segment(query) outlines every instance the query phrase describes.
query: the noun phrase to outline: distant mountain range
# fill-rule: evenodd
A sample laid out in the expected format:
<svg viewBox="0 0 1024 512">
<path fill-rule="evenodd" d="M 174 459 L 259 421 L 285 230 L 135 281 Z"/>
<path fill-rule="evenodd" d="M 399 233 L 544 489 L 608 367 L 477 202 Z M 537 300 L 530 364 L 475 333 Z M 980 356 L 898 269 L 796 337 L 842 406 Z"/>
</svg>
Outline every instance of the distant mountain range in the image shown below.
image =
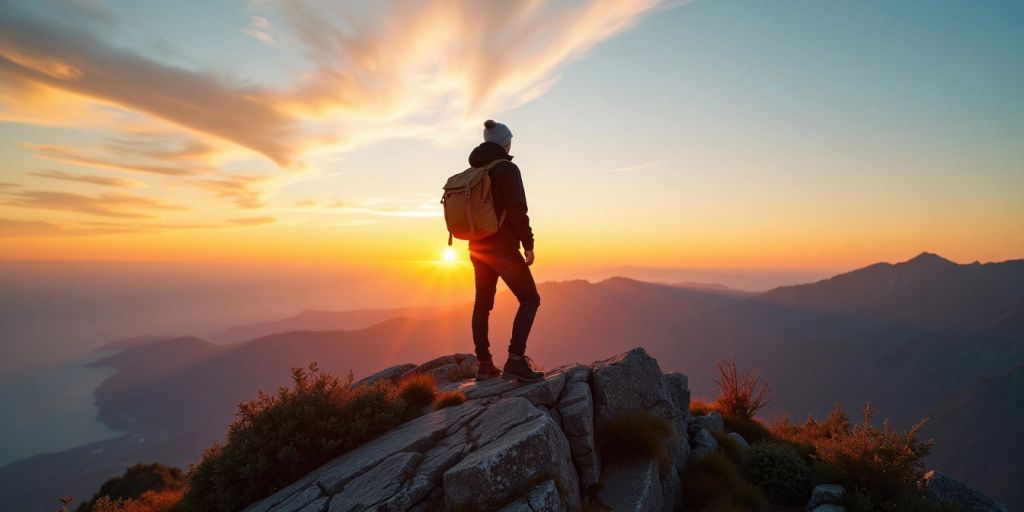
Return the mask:
<svg viewBox="0 0 1024 512">
<path fill-rule="evenodd" d="M 665 370 L 687 373 L 696 398 L 714 396 L 715 361 L 735 355 L 740 368 L 756 368 L 772 385 L 773 401 L 766 415 L 824 415 L 838 400 L 855 419 L 864 402 L 872 401 L 878 414 L 903 427 L 926 415 L 933 418 L 926 431 L 938 444 L 932 463 L 1015 509 L 1024 507 L 1024 494 L 1016 483 L 1024 474 L 1024 448 L 1010 431 L 1024 419 L 1021 369 L 1024 364 L 1024 260 L 962 265 L 925 253 L 904 263 L 874 265 L 814 283 L 749 294 L 707 285 L 664 285 L 619 278 L 594 283 L 580 281 L 542 283 L 542 304 L 527 352 L 547 368 L 644 345 Z M 0 468 L 0 493 L 19 510 L 41 510 L 60 494 L 88 495 L 103 481 L 137 462 L 160 462 L 185 467 L 223 435 L 238 402 L 254 397 L 257 389 L 273 389 L 289 381 L 289 368 L 315 361 L 326 370 L 358 377 L 389 365 L 427 360 L 440 353 L 470 352 L 469 306 L 305 313 L 289 319 L 225 330 L 215 344 L 191 336 L 123 344 L 126 348 L 93 364 L 117 369 L 95 392 L 101 420 L 127 435 L 60 453 L 37 456 Z M 502 293 L 492 316 L 492 342 L 500 364 L 515 308 L 514 298 Z"/>
</svg>

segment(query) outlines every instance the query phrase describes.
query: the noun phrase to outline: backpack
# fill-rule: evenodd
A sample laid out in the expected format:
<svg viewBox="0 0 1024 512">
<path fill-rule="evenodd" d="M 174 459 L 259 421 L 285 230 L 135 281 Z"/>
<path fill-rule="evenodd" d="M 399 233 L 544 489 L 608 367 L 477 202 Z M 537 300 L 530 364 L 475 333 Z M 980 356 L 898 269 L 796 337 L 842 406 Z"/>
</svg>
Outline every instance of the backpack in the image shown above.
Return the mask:
<svg viewBox="0 0 1024 512">
<path fill-rule="evenodd" d="M 441 201 L 444 208 L 444 215 L 449 235 L 447 245 L 452 246 L 452 236 L 464 240 L 479 240 L 497 232 L 505 217 L 504 211 L 500 219 L 497 217 L 493 202 L 491 181 L 489 170 L 501 162 L 508 162 L 508 159 L 497 159 L 481 167 L 469 168 L 449 178 L 443 188 L 444 192 Z"/>
</svg>

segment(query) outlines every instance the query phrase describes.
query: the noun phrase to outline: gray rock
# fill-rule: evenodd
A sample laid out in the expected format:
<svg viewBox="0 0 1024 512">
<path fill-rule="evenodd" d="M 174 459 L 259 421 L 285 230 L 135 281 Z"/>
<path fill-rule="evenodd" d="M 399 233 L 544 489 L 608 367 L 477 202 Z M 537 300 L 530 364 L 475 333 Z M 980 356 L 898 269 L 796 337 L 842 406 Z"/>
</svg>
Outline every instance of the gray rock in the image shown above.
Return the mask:
<svg viewBox="0 0 1024 512">
<path fill-rule="evenodd" d="M 837 484 L 822 484 L 814 487 L 812 491 L 810 499 L 806 506 L 806 510 L 811 511 L 822 505 L 840 505 L 844 502 L 845 491 L 844 486 Z"/>
<path fill-rule="evenodd" d="M 676 372 L 665 374 L 666 386 L 670 394 L 673 403 L 679 416 L 686 417 L 689 413 L 689 409 L 691 396 L 688 387 L 688 379 L 686 375 Z"/>
<path fill-rule="evenodd" d="M 665 511 L 673 511 L 682 509 L 683 501 L 683 494 L 681 478 L 677 469 L 674 465 L 661 477 L 661 482 L 663 507 Z"/>
<path fill-rule="evenodd" d="M 675 418 L 675 409 L 657 361 L 648 355 L 644 349 L 638 347 L 628 352 L 607 360 L 595 363 L 592 372 L 592 389 L 594 402 L 595 418 L 598 424 L 618 414 L 645 410 L 649 410 L 664 418 Z"/>
<path fill-rule="evenodd" d="M 434 377 L 441 384 L 463 380 L 465 377 L 454 378 L 458 374 L 464 374 L 475 373 L 475 367 L 477 363 L 476 357 L 471 354 L 465 354 L 458 353 L 439 357 L 418 366 L 407 371 L 406 375 L 414 373 L 420 373 L 430 375 Z"/>
<path fill-rule="evenodd" d="M 583 489 L 588 488 L 598 482 L 601 471 L 599 457 L 595 446 L 593 404 L 590 389 L 586 382 L 573 382 L 568 384 L 558 404 L 558 408 L 562 421 L 562 429 L 568 440 L 575 465 L 579 474 L 580 484 Z"/>
<path fill-rule="evenodd" d="M 946 474 L 936 471 L 930 471 L 923 477 L 923 482 L 928 499 L 934 506 L 951 505 L 959 512 L 1006 512 L 1005 507 L 979 492 L 969 487 L 962 482 Z"/>
<path fill-rule="evenodd" d="M 324 496 L 308 504 L 297 511 L 298 512 L 328 512 L 328 505 L 330 501 L 330 497 Z"/>
<path fill-rule="evenodd" d="M 721 432 L 725 430 L 724 424 L 724 420 L 720 413 L 713 411 L 705 415 L 696 417 L 696 423 L 707 430 L 714 432 Z"/>
<path fill-rule="evenodd" d="M 658 463 L 654 459 L 626 464 L 605 465 L 602 480 L 603 485 L 597 497 L 599 504 L 614 512 L 661 512 L 664 508 L 664 494 L 659 477 Z"/>
<path fill-rule="evenodd" d="M 448 507 L 463 507 L 474 510 L 491 508 L 523 492 L 524 483 L 538 480 L 545 476 L 558 479 L 563 487 L 574 491 L 560 497 L 567 510 L 579 510 L 578 482 L 576 472 L 572 465 L 569 443 L 549 415 L 540 412 L 523 398 L 514 397 L 500 400 L 470 425 L 478 447 L 443 475 L 445 502 Z"/>
<path fill-rule="evenodd" d="M 423 456 L 418 453 L 400 452 L 385 459 L 372 468 L 349 481 L 340 492 L 331 498 L 329 512 L 354 512 L 367 510 L 392 497 L 398 491 L 402 484 L 412 473 Z"/>
<path fill-rule="evenodd" d="M 815 508 L 810 512 L 846 512 L 847 509 L 843 505 L 828 504 L 824 504 Z"/>
<path fill-rule="evenodd" d="M 698 460 L 714 453 L 718 448 L 718 442 L 707 428 L 700 428 L 697 432 L 691 439 L 693 446 L 691 456 L 691 460 Z"/>
<path fill-rule="evenodd" d="M 744 437 L 740 434 L 735 432 L 727 433 L 727 437 L 735 441 L 738 446 L 743 450 L 749 449 L 750 445 Z"/>
<path fill-rule="evenodd" d="M 528 495 L 528 502 L 532 511 L 557 512 L 561 512 L 565 511 L 554 480 L 546 480 L 534 488 Z"/>
<path fill-rule="evenodd" d="M 395 382 L 402 376 L 417 366 L 415 364 L 407 363 L 409 364 L 396 365 L 377 372 L 360 380 L 355 382 L 353 386 L 369 385 L 382 380 L 389 380 Z"/>
</svg>

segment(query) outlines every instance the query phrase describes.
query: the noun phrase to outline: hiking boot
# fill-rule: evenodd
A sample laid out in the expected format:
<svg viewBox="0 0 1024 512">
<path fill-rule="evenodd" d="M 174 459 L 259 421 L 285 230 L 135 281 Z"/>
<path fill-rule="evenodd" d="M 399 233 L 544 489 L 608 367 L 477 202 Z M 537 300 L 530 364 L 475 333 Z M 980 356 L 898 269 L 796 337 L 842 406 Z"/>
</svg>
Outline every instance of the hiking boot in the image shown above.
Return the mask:
<svg viewBox="0 0 1024 512">
<path fill-rule="evenodd" d="M 493 361 L 479 361 L 476 377 L 476 381 L 484 381 L 501 376 L 502 372 L 494 366 Z"/>
<path fill-rule="evenodd" d="M 502 374 L 502 378 L 506 380 L 510 380 L 514 379 L 523 382 L 536 382 L 541 380 L 545 377 L 543 372 L 535 371 L 533 361 L 527 356 L 515 356 L 511 354 L 505 364 Z"/>
</svg>

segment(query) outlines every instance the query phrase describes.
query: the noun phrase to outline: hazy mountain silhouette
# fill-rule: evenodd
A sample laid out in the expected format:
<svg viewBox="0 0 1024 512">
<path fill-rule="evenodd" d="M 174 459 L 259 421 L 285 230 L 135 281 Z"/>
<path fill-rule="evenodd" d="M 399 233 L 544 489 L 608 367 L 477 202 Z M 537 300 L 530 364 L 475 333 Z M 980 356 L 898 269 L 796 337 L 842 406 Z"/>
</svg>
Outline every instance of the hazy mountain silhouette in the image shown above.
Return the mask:
<svg viewBox="0 0 1024 512">
<path fill-rule="evenodd" d="M 616 278 L 594 283 L 583 281 L 551 282 L 540 285 L 542 304 L 528 350 L 543 366 L 552 367 L 644 345 L 666 370 L 686 373 L 696 397 L 712 397 L 716 361 L 735 354 L 740 367 L 756 367 L 773 386 L 775 399 L 768 414 L 823 415 L 837 400 L 853 410 L 872 400 L 878 413 L 903 426 L 938 409 L 974 387 L 987 394 L 983 379 L 1003 374 L 1024 359 L 1024 261 L 960 265 L 927 253 L 904 263 L 874 265 L 812 284 L 780 288 L 753 296 Z M 344 374 L 351 370 L 356 378 L 393 364 L 425 361 L 439 354 L 473 350 L 469 330 L 470 304 L 445 308 L 392 310 L 414 318 L 395 318 L 348 330 L 291 330 L 225 346 L 189 337 L 163 340 L 135 346 L 95 363 L 119 370 L 95 391 L 103 421 L 130 434 L 59 454 L 36 457 L 0 468 L 0 492 L 31 509 L 47 503 L 57 492 L 87 492 L 136 461 L 155 461 L 182 466 L 197 459 L 203 447 L 221 438 L 239 401 L 253 398 L 257 389 L 272 389 L 289 382 L 289 368 L 315 362 L 328 371 Z M 988 416 L 938 414 L 934 431 L 943 458 L 985 458 L 955 438 L 962 430 L 984 437 L 1005 417 L 993 409 Z M 229 332 L 228 337 L 278 328 L 315 328 L 340 325 L 359 326 L 387 316 L 387 309 L 337 313 L 310 313 Z M 1022 501 L 1018 490 L 986 486 L 1000 468 L 979 463 L 958 465 L 970 474 L 954 474 L 1012 507 Z M 515 307 L 513 296 L 501 294 L 492 317 L 492 342 L 501 361 Z M 1001 450 L 1021 460 L 1024 449 L 1010 437 Z"/>
</svg>

